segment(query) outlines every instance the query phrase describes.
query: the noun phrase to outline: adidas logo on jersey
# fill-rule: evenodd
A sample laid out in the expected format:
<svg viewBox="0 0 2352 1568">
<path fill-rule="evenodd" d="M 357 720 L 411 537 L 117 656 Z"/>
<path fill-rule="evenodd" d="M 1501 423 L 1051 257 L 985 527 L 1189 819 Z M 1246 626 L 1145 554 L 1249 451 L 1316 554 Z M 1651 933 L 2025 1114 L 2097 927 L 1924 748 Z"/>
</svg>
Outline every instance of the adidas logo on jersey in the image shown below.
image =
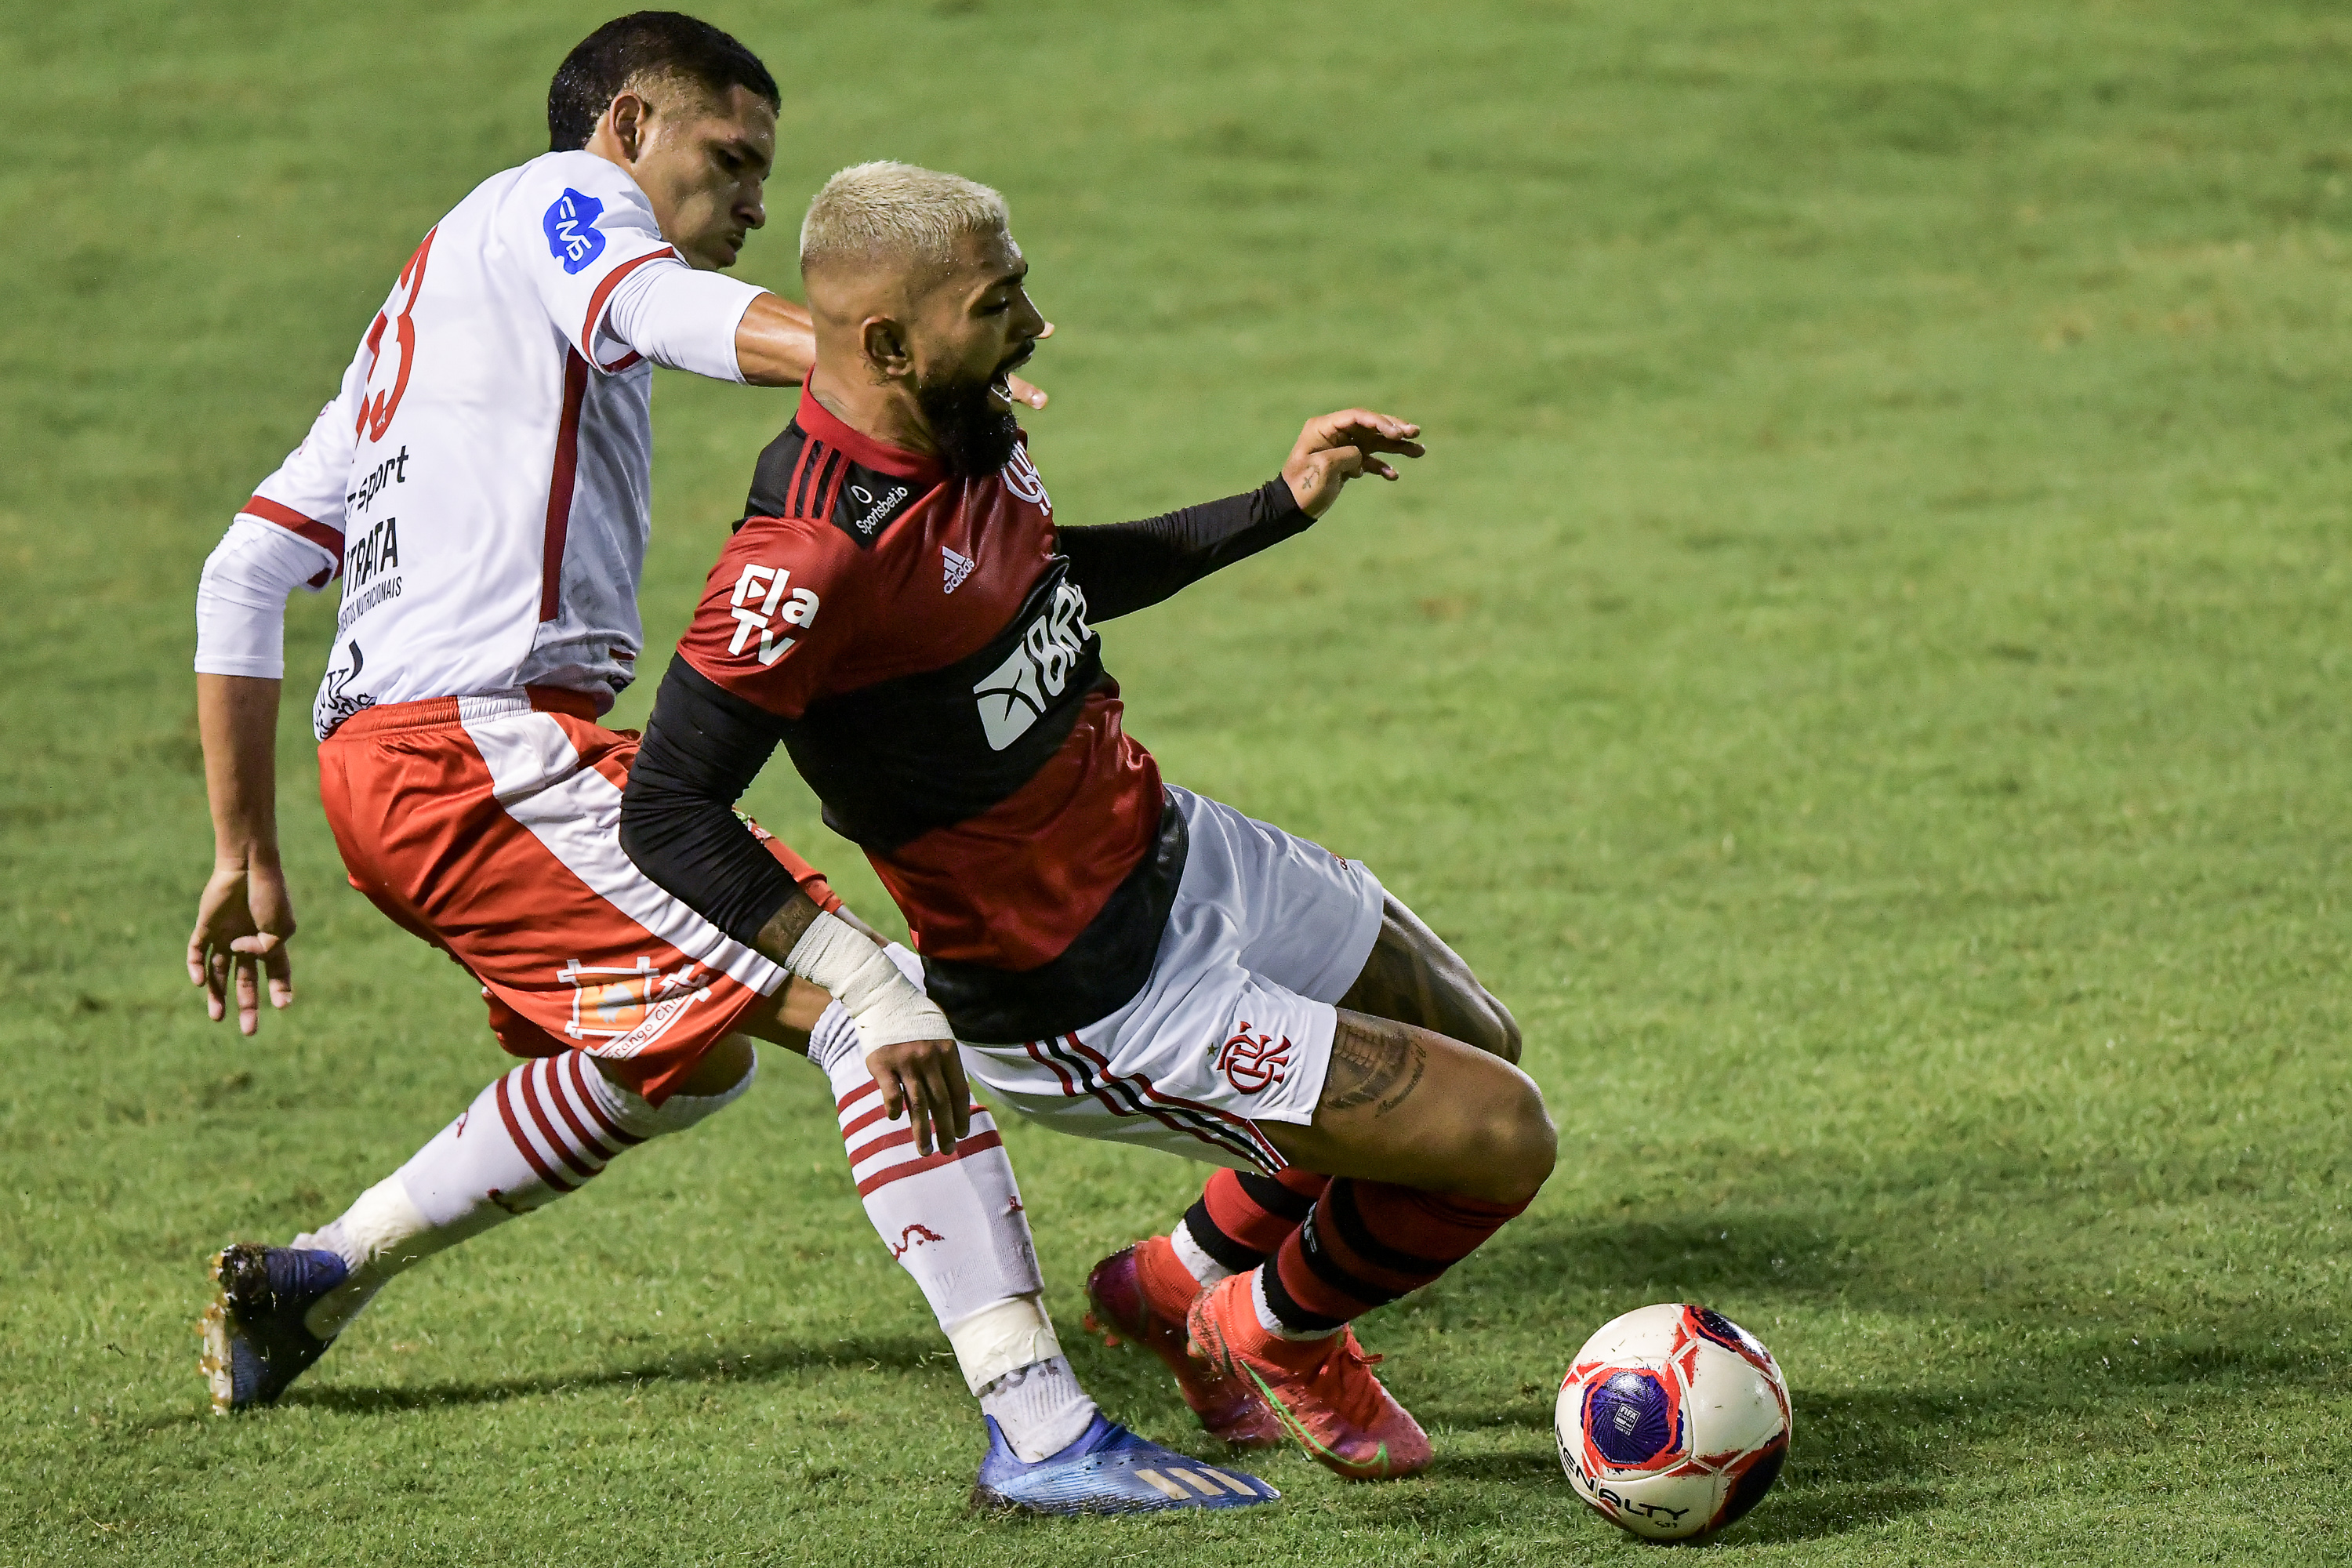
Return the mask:
<svg viewBox="0 0 2352 1568">
<path fill-rule="evenodd" d="M 951 548 L 943 545 L 944 592 L 950 595 L 966 581 L 974 568 L 975 563 Z"/>
</svg>

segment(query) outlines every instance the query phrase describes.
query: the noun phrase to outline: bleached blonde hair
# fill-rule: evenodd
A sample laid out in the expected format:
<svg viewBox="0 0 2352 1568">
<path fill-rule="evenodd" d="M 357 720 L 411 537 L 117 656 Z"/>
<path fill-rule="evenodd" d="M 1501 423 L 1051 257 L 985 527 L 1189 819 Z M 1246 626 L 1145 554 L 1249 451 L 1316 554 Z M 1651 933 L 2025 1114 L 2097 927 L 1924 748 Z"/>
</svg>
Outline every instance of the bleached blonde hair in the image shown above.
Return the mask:
<svg viewBox="0 0 2352 1568">
<path fill-rule="evenodd" d="M 967 235 L 1003 232 L 1009 228 L 1008 206 L 999 192 L 966 178 L 892 161 L 875 161 L 846 168 L 832 176 L 813 199 L 801 229 L 800 252 L 803 269 L 843 263 L 914 262 L 945 266 L 954 262 L 957 242 Z"/>
</svg>

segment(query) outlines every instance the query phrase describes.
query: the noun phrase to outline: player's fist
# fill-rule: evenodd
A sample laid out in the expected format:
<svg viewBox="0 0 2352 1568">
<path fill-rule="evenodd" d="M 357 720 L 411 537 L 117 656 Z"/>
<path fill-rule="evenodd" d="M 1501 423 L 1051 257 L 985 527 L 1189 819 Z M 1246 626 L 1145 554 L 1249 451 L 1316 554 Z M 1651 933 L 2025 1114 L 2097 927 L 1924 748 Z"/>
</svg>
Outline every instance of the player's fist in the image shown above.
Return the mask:
<svg viewBox="0 0 2352 1568">
<path fill-rule="evenodd" d="M 1346 409 L 1308 420 L 1281 473 L 1302 510 L 1317 518 L 1328 510 L 1348 480 L 1369 473 L 1392 482 L 1400 476 L 1381 454 L 1417 458 L 1426 450 L 1418 440 L 1420 426 L 1365 409 Z"/>
</svg>

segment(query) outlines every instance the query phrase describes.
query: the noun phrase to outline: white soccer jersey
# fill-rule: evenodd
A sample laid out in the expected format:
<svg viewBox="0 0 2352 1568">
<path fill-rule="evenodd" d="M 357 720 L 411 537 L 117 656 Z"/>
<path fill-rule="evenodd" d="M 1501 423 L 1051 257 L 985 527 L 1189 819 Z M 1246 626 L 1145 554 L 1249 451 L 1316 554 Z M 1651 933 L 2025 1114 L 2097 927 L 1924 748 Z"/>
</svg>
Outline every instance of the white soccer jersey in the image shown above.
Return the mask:
<svg viewBox="0 0 2352 1568">
<path fill-rule="evenodd" d="M 428 233 L 408 262 L 309 437 L 238 513 L 292 531 L 330 555 L 313 586 L 340 570 L 344 584 L 334 646 L 313 709 L 320 739 L 359 709 L 387 703 L 553 685 L 591 694 L 602 710 L 630 680 L 642 641 L 636 598 L 650 520 L 650 364 L 602 330 L 617 285 L 640 268 L 686 266 L 662 237 L 646 195 L 623 169 L 585 151 L 551 153 L 485 181 Z M 730 284 L 727 337 L 758 289 Z"/>
</svg>

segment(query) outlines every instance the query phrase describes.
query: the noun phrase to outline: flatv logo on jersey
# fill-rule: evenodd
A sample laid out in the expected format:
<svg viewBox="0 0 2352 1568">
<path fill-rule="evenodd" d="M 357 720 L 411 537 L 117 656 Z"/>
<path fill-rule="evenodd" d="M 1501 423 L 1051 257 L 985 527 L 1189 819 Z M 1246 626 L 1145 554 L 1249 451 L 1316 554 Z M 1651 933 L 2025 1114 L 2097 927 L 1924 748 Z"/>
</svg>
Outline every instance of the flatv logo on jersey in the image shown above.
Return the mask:
<svg viewBox="0 0 2352 1568">
<path fill-rule="evenodd" d="M 1050 700 L 1062 694 L 1071 669 L 1092 634 L 1085 620 L 1085 594 L 1075 584 L 1066 581 L 1059 584 L 1051 602 L 1037 612 L 1005 660 L 973 686 L 983 731 L 992 751 L 1003 752 L 1037 721 Z"/>
<path fill-rule="evenodd" d="M 742 655 L 755 632 L 758 637 L 757 658 L 761 666 L 772 666 L 796 640 L 789 635 L 778 636 L 772 628 L 778 624 L 805 627 L 812 624 L 821 603 L 818 595 L 805 588 L 793 589 L 786 599 L 790 571 L 785 568 L 746 564 L 730 599 L 731 613 L 738 625 L 729 647 L 730 655 Z"/>
<path fill-rule="evenodd" d="M 542 225 L 551 256 L 562 265 L 566 273 L 575 275 L 596 260 L 607 246 L 604 233 L 593 226 L 604 208 L 600 200 L 567 187 L 543 214 Z"/>
<path fill-rule="evenodd" d="M 975 566 L 974 561 L 948 546 L 942 545 L 944 574 L 944 593 L 950 595 L 968 579 Z"/>
<path fill-rule="evenodd" d="M 1001 471 L 1001 476 L 1008 489 L 1017 498 L 1036 504 L 1049 518 L 1052 511 L 1050 500 L 1039 472 L 1025 449 L 1025 445 L 1016 445 L 1012 457 Z"/>
<path fill-rule="evenodd" d="M 1286 1079 L 1292 1043 L 1285 1036 L 1276 1046 L 1272 1036 L 1252 1032 L 1252 1025 L 1243 1020 L 1236 1034 L 1223 1046 L 1216 1066 L 1237 1093 L 1255 1095 Z"/>
</svg>

